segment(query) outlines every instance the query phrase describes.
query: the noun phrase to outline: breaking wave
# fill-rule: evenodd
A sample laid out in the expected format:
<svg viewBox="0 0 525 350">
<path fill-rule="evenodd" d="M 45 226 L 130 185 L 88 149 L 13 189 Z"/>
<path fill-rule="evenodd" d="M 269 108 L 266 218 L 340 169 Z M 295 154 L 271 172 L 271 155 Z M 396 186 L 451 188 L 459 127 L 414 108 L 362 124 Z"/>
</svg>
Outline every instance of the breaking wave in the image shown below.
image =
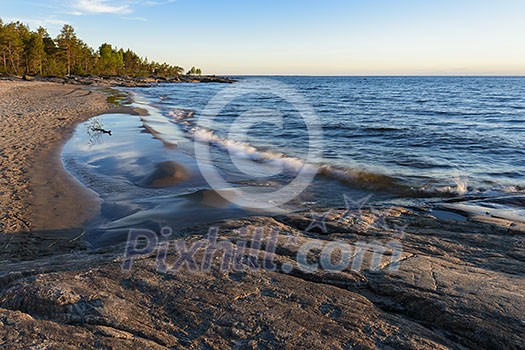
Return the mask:
<svg viewBox="0 0 525 350">
<path fill-rule="evenodd" d="M 305 166 L 310 167 L 312 171 L 317 171 L 318 178 L 330 179 L 355 188 L 391 193 L 411 197 L 427 197 L 431 196 L 442 197 L 463 196 L 469 192 L 466 180 L 458 178 L 454 179 L 454 184 L 440 187 L 425 185 L 415 185 L 404 179 L 364 169 L 340 167 L 325 163 L 315 164 L 306 164 L 303 159 L 286 155 L 282 153 L 259 149 L 248 143 L 222 138 L 211 130 L 196 126 L 194 120 L 195 112 L 187 109 L 173 109 L 168 112 L 171 121 L 179 125 L 185 133 L 186 137 L 199 142 L 208 143 L 228 153 L 232 156 L 243 159 L 249 159 L 255 162 L 266 164 L 270 166 L 280 167 L 288 173 L 294 174 L 298 172 Z"/>
</svg>

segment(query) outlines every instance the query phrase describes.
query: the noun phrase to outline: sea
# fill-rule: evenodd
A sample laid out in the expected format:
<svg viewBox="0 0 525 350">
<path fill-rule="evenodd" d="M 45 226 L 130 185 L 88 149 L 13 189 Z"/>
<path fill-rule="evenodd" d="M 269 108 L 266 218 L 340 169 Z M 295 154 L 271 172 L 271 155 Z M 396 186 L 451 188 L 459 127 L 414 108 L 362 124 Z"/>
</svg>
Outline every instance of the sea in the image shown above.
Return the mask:
<svg viewBox="0 0 525 350">
<path fill-rule="evenodd" d="M 131 106 L 148 110 L 148 115 L 107 114 L 93 118 L 78 126 L 71 140 L 65 145 L 62 156 L 66 169 L 81 182 L 102 197 L 101 215 L 87 223 L 95 245 L 120 240 L 132 226 L 156 229 L 167 225 L 181 231 L 190 225 L 207 225 L 218 221 L 250 215 L 271 215 L 304 210 L 321 211 L 327 208 L 344 208 L 348 201 L 374 206 L 401 205 L 431 213 L 433 209 L 465 210 L 480 214 L 525 221 L 525 77 L 381 77 L 237 76 L 235 84 L 203 83 L 159 84 L 152 87 L 127 89 L 133 100 Z M 111 135 L 95 131 L 99 129 L 112 130 Z"/>
</svg>

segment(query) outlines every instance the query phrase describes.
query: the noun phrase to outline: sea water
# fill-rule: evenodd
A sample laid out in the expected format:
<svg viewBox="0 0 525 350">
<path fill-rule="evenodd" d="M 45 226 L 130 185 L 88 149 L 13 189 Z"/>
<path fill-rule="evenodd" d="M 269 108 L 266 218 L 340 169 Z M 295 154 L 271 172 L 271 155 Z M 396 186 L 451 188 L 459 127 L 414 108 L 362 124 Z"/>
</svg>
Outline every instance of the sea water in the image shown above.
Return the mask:
<svg viewBox="0 0 525 350">
<path fill-rule="evenodd" d="M 100 194 L 104 203 L 102 212 L 95 225 L 109 229 L 121 230 L 147 222 L 153 226 L 163 222 L 180 226 L 186 223 L 207 223 L 222 219 L 246 215 L 315 208 L 344 206 L 343 194 L 359 199 L 372 194 L 371 201 L 390 202 L 418 205 L 452 200 L 513 213 L 513 219 L 519 218 L 525 205 L 525 77 L 280 77 L 236 77 L 238 84 L 161 84 L 148 88 L 129 89 L 138 106 L 149 110 L 149 116 L 111 115 L 97 117 L 79 126 L 63 153 L 66 168 L 89 187 Z M 287 186 L 306 168 L 315 174 L 306 187 L 275 207 L 253 208 L 248 204 L 221 195 L 221 191 L 253 188 L 256 193 L 276 191 Z M 169 161 L 180 164 L 187 169 L 189 176 L 185 181 L 161 188 L 151 188 L 143 183 L 160 164 Z M 305 111 L 313 114 L 322 134 L 312 137 L 311 120 L 305 117 Z M 112 136 L 93 132 L 93 123 L 112 130 Z M 195 148 L 195 141 L 206 146 L 206 160 Z M 220 187 L 207 176 L 209 172 L 221 177 Z M 309 160 L 309 152 L 318 156 Z"/>
</svg>

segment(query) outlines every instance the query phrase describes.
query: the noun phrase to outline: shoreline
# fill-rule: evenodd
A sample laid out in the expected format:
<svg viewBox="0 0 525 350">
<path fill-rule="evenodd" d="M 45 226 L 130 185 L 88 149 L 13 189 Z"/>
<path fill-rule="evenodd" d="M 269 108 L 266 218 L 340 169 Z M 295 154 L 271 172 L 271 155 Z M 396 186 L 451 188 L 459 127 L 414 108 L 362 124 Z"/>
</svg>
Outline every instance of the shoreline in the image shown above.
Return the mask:
<svg viewBox="0 0 525 350">
<path fill-rule="evenodd" d="M 185 83 L 220 83 L 229 84 L 235 82 L 236 80 L 226 77 L 211 75 L 182 75 L 170 77 L 157 76 L 153 75 L 146 77 L 110 76 L 76 76 L 74 75 L 65 77 L 35 76 L 25 75 L 21 77 L 12 76 L 4 77 L 0 77 L 0 81 L 25 82 L 23 81 L 38 82 L 42 82 L 73 85 L 100 87 L 150 87 L 156 84 Z"/>
<path fill-rule="evenodd" d="M 0 232 L 7 233 L 42 231 L 71 229 L 79 226 L 99 209 L 98 196 L 81 184 L 67 172 L 62 163 L 61 150 L 78 124 L 92 117 L 107 113 L 119 113 L 136 114 L 140 112 L 128 107 L 118 107 L 108 101 L 109 93 L 93 88 L 42 82 L 11 82 L 0 80 L 0 94 L 2 98 L 0 109 L 2 113 L 0 141 L 2 151 L 0 161 L 2 171 L 0 204 L 3 214 Z"/>
<path fill-rule="evenodd" d="M 195 255 L 201 269 L 175 268 L 181 252 L 207 236 L 209 225 L 192 226 L 170 237 L 149 254 L 137 256 L 129 271 L 123 270 L 126 254 L 125 243 L 87 250 L 79 223 L 93 194 L 68 173 L 61 161 L 61 150 L 77 124 L 101 113 L 141 113 L 140 109 L 118 108 L 107 102 L 108 93 L 75 86 L 45 83 L 14 83 L 8 88 L 0 80 L 0 109 L 2 116 L 0 132 L 2 178 L 0 184 L 2 204 L 14 207 L 13 217 L 39 213 L 28 226 L 39 230 L 24 229 L 0 235 L 0 338 L 9 348 L 29 348 L 39 344 L 54 348 L 94 348 L 105 346 L 117 349 L 138 348 L 166 349 L 180 347 L 232 347 L 244 344 L 249 347 L 292 348 L 311 344 L 320 349 L 360 346 L 364 348 L 430 348 L 434 349 L 501 348 L 518 349 L 523 342 L 523 315 L 525 308 L 524 227 L 480 214 L 457 221 L 445 215 L 432 215 L 418 207 L 364 208 L 357 222 L 340 208 L 317 208 L 327 213 L 324 226 L 311 227 L 313 216 L 308 212 L 224 220 L 217 223 L 219 239 L 213 242 L 236 249 L 244 245 L 241 270 L 222 270 L 221 255 L 217 254 L 208 270 L 202 268 L 205 249 Z M 352 252 L 352 264 L 337 272 L 319 268 L 314 272 L 301 269 L 298 263 L 300 248 L 313 243 L 324 249 L 336 244 Z M 261 267 L 272 248 L 275 269 L 253 268 L 253 256 Z M 371 243 L 386 251 L 376 269 L 370 269 L 376 250 Z M 320 268 L 323 264 L 321 250 L 312 250 L 309 256 Z M 263 245 L 254 246 L 251 238 L 263 234 Z M 384 210 L 384 221 L 378 221 L 377 210 Z M 342 257 L 335 249 L 333 265 Z M 358 255 L 359 244 L 364 244 L 363 255 Z M 270 240 L 276 238 L 273 248 Z"/>
<path fill-rule="evenodd" d="M 100 210 L 102 202 L 98 194 L 87 187 L 66 170 L 61 156 L 64 145 L 71 137 L 76 127 L 81 123 L 94 117 L 105 114 L 119 114 L 144 115 L 141 109 L 129 107 L 112 107 L 96 114 L 89 113 L 81 116 L 67 127 L 67 131 L 62 134 L 62 138 L 38 155 L 30 173 L 32 182 L 35 189 L 31 198 L 31 205 L 41 209 L 32 211 L 30 219 L 32 231 L 68 230 L 79 227 L 88 220 L 93 218 Z"/>
</svg>

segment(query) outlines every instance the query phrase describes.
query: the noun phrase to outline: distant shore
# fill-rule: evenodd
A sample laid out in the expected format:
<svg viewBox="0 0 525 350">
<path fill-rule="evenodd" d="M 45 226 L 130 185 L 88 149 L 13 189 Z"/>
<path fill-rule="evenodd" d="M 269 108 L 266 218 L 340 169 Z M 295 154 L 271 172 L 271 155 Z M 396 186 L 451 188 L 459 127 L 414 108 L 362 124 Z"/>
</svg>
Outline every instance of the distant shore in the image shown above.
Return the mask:
<svg viewBox="0 0 525 350">
<path fill-rule="evenodd" d="M 65 77 L 35 76 L 24 75 L 19 77 L 0 77 L 0 81 L 11 81 L 15 82 L 26 81 L 43 82 L 91 86 L 106 87 L 149 87 L 156 84 L 169 83 L 234 83 L 234 79 L 212 75 L 182 75 L 170 77 L 158 76 L 153 75 L 146 77 L 112 76 L 79 76 L 73 75 Z"/>
</svg>

